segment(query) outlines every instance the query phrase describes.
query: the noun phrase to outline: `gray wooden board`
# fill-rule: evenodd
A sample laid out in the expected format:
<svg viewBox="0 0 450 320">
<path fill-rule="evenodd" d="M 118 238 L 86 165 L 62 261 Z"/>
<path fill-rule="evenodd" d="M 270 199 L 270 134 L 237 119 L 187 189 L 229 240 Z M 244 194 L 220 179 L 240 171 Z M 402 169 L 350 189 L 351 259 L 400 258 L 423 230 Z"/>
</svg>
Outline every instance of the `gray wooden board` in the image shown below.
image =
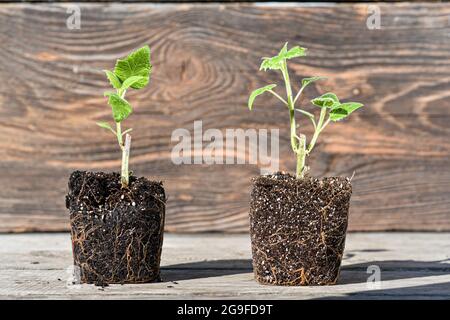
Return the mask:
<svg viewBox="0 0 450 320">
<path fill-rule="evenodd" d="M 422 299 L 450 299 L 450 233 L 349 233 L 339 284 L 333 286 L 317 287 L 277 287 L 260 285 L 253 280 L 249 236 L 244 234 L 238 235 L 206 234 L 188 235 L 167 234 L 165 238 L 162 260 L 162 272 L 163 282 L 137 285 L 112 285 L 103 289 L 92 285 L 70 286 L 66 284 L 70 276 L 71 257 L 70 236 L 66 233 L 49 234 L 44 232 L 33 234 L 0 234 L 0 298 L 5 299 L 185 299 L 340 299 Z M 367 283 L 367 267 L 376 264 L 381 270 L 381 281 L 378 286 Z"/>
</svg>

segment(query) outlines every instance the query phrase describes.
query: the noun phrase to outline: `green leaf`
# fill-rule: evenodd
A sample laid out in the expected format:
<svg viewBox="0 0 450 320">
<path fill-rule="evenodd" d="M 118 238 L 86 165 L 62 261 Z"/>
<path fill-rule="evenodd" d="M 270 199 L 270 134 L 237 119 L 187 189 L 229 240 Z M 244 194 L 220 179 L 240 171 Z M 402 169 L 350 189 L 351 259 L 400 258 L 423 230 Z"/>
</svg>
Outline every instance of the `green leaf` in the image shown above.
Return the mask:
<svg viewBox="0 0 450 320">
<path fill-rule="evenodd" d="M 148 84 L 151 71 L 152 67 L 150 63 L 150 49 L 148 45 L 147 45 L 129 54 L 126 58 L 117 60 L 114 71 L 118 78 L 123 82 L 129 78 L 135 76 L 139 76 L 143 78 L 132 84 L 131 87 L 135 89 L 139 89 L 144 87 Z"/>
<path fill-rule="evenodd" d="M 306 53 L 307 49 L 302 47 L 296 46 L 292 48 L 284 55 L 284 58 L 288 60 L 293 58 L 306 56 Z"/>
<path fill-rule="evenodd" d="M 312 100 L 311 101 L 312 104 L 319 107 L 332 108 L 337 107 L 340 103 L 338 97 L 333 93 L 329 92 L 324 94 L 323 95 Z"/>
<path fill-rule="evenodd" d="M 284 55 L 288 52 L 287 48 L 288 44 L 288 42 L 285 42 L 285 43 L 281 49 L 278 55 L 278 56 L 282 56 Z"/>
<path fill-rule="evenodd" d="M 117 89 L 121 88 L 122 84 L 119 78 L 112 72 L 108 70 L 102 70 L 104 71 L 106 75 L 109 80 L 110 84 L 116 89 Z"/>
<path fill-rule="evenodd" d="M 111 126 L 110 127 L 109 123 L 101 121 L 102 122 L 96 122 L 97 125 L 102 128 L 112 131 L 114 134 L 115 132 Z"/>
<path fill-rule="evenodd" d="M 363 105 L 363 104 L 355 102 L 347 102 L 349 103 L 344 103 L 337 106 L 330 111 L 330 120 L 333 121 L 337 121 L 341 120 L 345 118 L 353 112 L 358 109 L 364 106 Z"/>
<path fill-rule="evenodd" d="M 262 94 L 267 91 L 272 90 L 272 89 L 277 86 L 275 84 L 271 84 L 264 87 L 254 90 L 251 94 L 248 101 L 248 106 L 249 110 L 252 110 L 253 103 L 256 97 Z"/>
<path fill-rule="evenodd" d="M 278 55 L 271 57 L 267 57 L 263 58 L 263 61 L 260 67 L 260 70 L 265 70 L 263 71 L 272 70 L 277 70 L 282 69 L 284 58 L 282 58 L 286 55 L 287 51 L 287 45 L 288 43 L 286 42 L 280 51 Z"/>
<path fill-rule="evenodd" d="M 356 102 L 348 102 L 340 105 L 339 107 L 344 109 L 350 114 L 356 110 L 364 106 L 363 104 Z"/>
<path fill-rule="evenodd" d="M 268 69 L 271 70 L 280 70 L 282 67 L 284 59 L 283 59 L 278 56 L 273 56 L 275 57 L 267 58 L 263 58 L 263 61 L 260 67 L 260 71 L 261 70 L 267 71 Z"/>
<path fill-rule="evenodd" d="M 338 121 L 348 116 L 348 114 L 346 110 L 338 107 L 330 111 L 330 120 L 333 121 Z"/>
<path fill-rule="evenodd" d="M 263 61 L 259 69 L 265 71 L 269 69 L 272 70 L 278 70 L 282 68 L 284 61 L 297 57 L 306 56 L 306 48 L 296 46 L 287 51 L 287 42 L 283 47 L 280 51 L 279 54 L 273 57 L 267 57 L 263 58 Z"/>
<path fill-rule="evenodd" d="M 118 94 L 109 92 L 104 93 L 109 99 L 108 98 L 108 103 L 111 107 L 112 108 L 113 116 L 115 122 L 120 122 L 126 119 L 132 112 L 132 108 L 130 104 L 124 99 L 119 96 Z"/>
<path fill-rule="evenodd" d="M 310 84 L 316 81 L 321 80 L 328 79 L 325 77 L 315 76 L 317 77 L 311 77 L 302 79 L 302 88 L 304 88 Z"/>
<path fill-rule="evenodd" d="M 122 91 L 127 89 L 138 83 L 145 81 L 145 77 L 139 76 L 131 76 L 125 80 L 120 88 Z"/>
</svg>

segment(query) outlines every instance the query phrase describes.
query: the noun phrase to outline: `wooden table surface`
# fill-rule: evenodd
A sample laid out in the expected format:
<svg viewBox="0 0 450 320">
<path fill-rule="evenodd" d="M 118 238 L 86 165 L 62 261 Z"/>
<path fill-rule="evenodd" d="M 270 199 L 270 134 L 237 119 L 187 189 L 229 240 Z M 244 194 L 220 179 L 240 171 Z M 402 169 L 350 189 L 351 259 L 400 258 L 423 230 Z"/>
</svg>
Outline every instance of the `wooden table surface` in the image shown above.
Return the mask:
<svg viewBox="0 0 450 320">
<path fill-rule="evenodd" d="M 165 238 L 162 261 L 162 272 L 163 282 L 137 285 L 113 285 L 103 288 L 87 285 L 66 285 L 70 276 L 71 258 L 70 237 L 68 233 L 37 233 L 33 234 L 0 234 L 0 298 L 5 299 L 106 299 L 232 299 L 342 299 L 450 299 L 450 233 L 349 233 L 340 279 L 338 285 L 322 287 L 280 287 L 260 285 L 253 280 L 249 236 L 245 234 L 206 234 L 184 235 L 167 234 Z M 368 284 L 367 279 L 371 274 L 366 272 L 377 268 L 368 266 L 378 266 L 381 271 L 381 282 Z"/>
</svg>

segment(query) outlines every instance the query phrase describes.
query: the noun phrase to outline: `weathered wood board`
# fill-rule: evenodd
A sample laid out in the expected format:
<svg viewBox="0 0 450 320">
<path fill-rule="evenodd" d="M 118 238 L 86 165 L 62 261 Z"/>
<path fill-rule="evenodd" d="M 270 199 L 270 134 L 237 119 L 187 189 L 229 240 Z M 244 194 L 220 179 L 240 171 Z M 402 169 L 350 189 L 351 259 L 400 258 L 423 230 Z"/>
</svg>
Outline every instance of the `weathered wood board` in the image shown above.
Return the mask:
<svg viewBox="0 0 450 320">
<path fill-rule="evenodd" d="M 191 3 L 233 3 L 237 2 L 242 3 L 268 3 L 266 2 L 275 3 L 285 3 L 290 1 L 274 0 L 238 0 L 240 1 L 232 0 L 198 0 L 194 1 L 190 0 L 122 0 L 118 1 L 110 0 L 97 0 L 94 2 L 103 3 L 110 3 L 114 2 L 127 3 Z M 297 0 L 296 3 L 312 3 L 310 2 L 319 3 L 338 3 L 343 2 L 350 3 L 373 2 L 384 2 L 389 3 L 404 2 L 406 1 L 400 0 L 386 0 L 382 1 L 374 0 L 366 0 L 362 1 L 358 0 L 337 0 L 333 1 L 327 0 L 317 0 L 313 1 L 307 0 Z M 94 1 L 86 0 L 71 1 L 69 0 L 45 0 L 47 1 L 39 0 L 0 0 L 0 2 L 10 2 L 33 3 L 38 3 L 42 2 L 51 3 L 84 3 L 92 2 Z M 429 0 L 425 2 L 447 2 L 445 0 Z M 410 0 L 406 2 L 424 2 L 423 0 Z"/>
<path fill-rule="evenodd" d="M 134 128 L 131 167 L 136 174 L 163 180 L 169 197 L 167 209 L 167 230 L 182 232 L 215 231 L 247 231 L 250 178 L 260 173 L 256 165 L 173 165 L 170 156 L 175 142 L 171 142 L 171 134 L 175 128 L 193 129 L 194 120 L 203 120 L 203 130 L 211 128 L 280 128 L 280 170 L 292 170 L 295 162 L 288 141 L 288 114 L 273 98 L 259 99 L 253 112 L 247 111 L 246 104 L 249 91 L 265 84 L 280 81 L 276 73 L 258 72 L 260 57 L 275 54 L 284 41 L 309 47 L 309 58 L 291 62 L 291 77 L 300 80 L 303 76 L 319 75 L 328 76 L 329 80 L 312 87 L 303 101 L 328 90 L 334 91 L 344 100 L 362 101 L 367 106 L 347 121 L 327 127 L 309 163 L 315 176 L 355 174 L 351 209 L 350 230 L 450 230 L 450 101 L 450 48 L 450 3 L 380 4 L 381 30 L 369 30 L 366 25 L 367 4 L 255 4 L 81 4 L 81 30 L 69 30 L 66 26 L 67 4 L 0 4 L 0 78 L 2 82 L 0 90 L 0 185 L 0 232 L 66 230 L 68 221 L 64 201 L 68 174 L 75 169 L 118 171 L 121 157 L 112 135 L 96 127 L 95 121 L 109 119 L 110 111 L 102 94 L 108 87 L 101 70 L 112 67 L 115 60 L 144 43 L 151 45 L 154 70 L 150 88 L 128 95 L 135 108 L 135 113 L 125 124 Z M 309 138 L 313 129 L 303 118 L 304 131 Z"/>
<path fill-rule="evenodd" d="M 337 285 L 331 286 L 299 287 L 283 287 L 260 285 L 253 279 L 249 237 L 245 235 L 227 235 L 213 234 L 191 235 L 177 235 L 169 234 L 164 240 L 161 274 L 164 282 L 133 285 L 113 285 L 103 288 L 87 285 L 75 286 L 66 284 L 71 280 L 70 269 L 72 262 L 69 234 L 50 234 L 0 235 L 0 256 L 0 299 L 197 299 L 450 299 L 450 233 L 353 233 L 348 236 L 341 274 Z M 379 266 L 381 282 L 366 282 L 376 269 L 368 266 Z"/>
</svg>

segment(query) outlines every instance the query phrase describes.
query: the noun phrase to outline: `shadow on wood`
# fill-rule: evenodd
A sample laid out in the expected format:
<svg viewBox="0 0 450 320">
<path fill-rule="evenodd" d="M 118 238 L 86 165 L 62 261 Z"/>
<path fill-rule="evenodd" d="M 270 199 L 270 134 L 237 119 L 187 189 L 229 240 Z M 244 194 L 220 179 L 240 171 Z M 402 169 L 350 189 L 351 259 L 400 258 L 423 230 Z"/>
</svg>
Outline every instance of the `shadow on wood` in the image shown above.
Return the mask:
<svg viewBox="0 0 450 320">
<path fill-rule="evenodd" d="M 444 274 L 450 274 L 450 259 L 446 260 L 432 261 L 396 260 L 388 261 L 374 261 L 354 264 L 342 266 L 341 273 L 338 283 L 341 285 L 367 282 L 369 277 L 374 273 L 368 271 L 370 266 L 377 266 L 380 270 L 380 281 L 400 280 L 403 279 L 436 276 Z"/>
<path fill-rule="evenodd" d="M 250 259 L 237 259 L 235 260 L 221 260 L 207 261 L 207 260 L 195 262 L 178 264 L 166 266 L 161 268 L 161 275 L 163 282 L 197 279 L 223 276 L 247 273 L 253 273 L 252 262 Z"/>
<path fill-rule="evenodd" d="M 370 290 L 348 293 L 343 296 L 327 296 L 311 300 L 328 300 L 332 299 L 337 300 L 360 299 L 369 300 L 374 298 L 379 299 L 393 299 L 397 300 L 404 299 L 443 299 L 447 300 L 450 299 L 450 282 L 444 282 L 446 283 L 425 284 L 427 285 L 414 286 L 398 288 Z"/>
</svg>

